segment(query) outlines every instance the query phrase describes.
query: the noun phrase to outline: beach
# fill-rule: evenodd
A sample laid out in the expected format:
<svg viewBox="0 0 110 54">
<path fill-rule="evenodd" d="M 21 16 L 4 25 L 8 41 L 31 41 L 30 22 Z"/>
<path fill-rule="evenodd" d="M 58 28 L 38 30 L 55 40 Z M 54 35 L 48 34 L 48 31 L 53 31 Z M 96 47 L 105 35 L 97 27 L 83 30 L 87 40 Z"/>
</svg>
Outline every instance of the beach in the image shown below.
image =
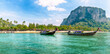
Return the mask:
<svg viewBox="0 0 110 54">
<path fill-rule="evenodd" d="M 0 31 L 0 33 L 40 33 L 40 31 Z M 56 33 L 64 33 L 69 31 L 56 31 Z M 98 33 L 104 33 L 106 32 L 101 31 L 98 31 Z M 92 31 L 84 31 L 84 33 L 90 32 L 94 32 Z"/>
</svg>

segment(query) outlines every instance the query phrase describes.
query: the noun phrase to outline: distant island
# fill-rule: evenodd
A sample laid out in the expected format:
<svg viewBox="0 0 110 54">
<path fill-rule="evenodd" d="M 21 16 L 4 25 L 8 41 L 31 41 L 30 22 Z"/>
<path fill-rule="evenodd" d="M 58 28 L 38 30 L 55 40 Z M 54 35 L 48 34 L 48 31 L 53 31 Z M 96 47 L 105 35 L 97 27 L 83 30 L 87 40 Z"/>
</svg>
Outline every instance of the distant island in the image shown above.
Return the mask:
<svg viewBox="0 0 110 54">
<path fill-rule="evenodd" d="M 74 29 L 82 30 L 80 29 L 84 30 L 82 29 L 86 28 L 88 29 L 86 30 L 95 28 L 99 27 L 103 30 L 108 31 L 110 31 L 110 19 L 106 17 L 106 13 L 105 10 L 101 9 L 102 8 L 92 7 L 87 7 L 83 6 L 85 7 L 80 6 L 74 10 L 71 11 L 70 15 L 66 18 L 65 18 L 61 24 L 62 25 L 71 25 L 73 27 L 78 27 Z"/>
<path fill-rule="evenodd" d="M 55 30 L 53 29 L 58 28 L 59 31 L 63 31 L 74 30 L 78 30 L 91 31 L 95 31 L 98 27 L 102 30 L 100 31 L 110 31 L 110 19 L 106 17 L 106 13 L 105 10 L 101 9 L 102 8 L 92 7 L 84 7 L 80 6 L 78 7 L 74 10 L 72 10 L 69 16 L 63 20 L 63 21 L 60 26 L 56 26 L 52 24 L 45 25 L 45 24 L 40 25 L 37 23 L 29 23 L 28 27 L 26 24 L 25 26 L 25 22 L 27 21 L 23 21 L 22 24 L 18 24 L 18 21 L 15 20 L 13 24 L 9 19 L 6 20 L 2 20 L 4 19 L 0 18 L 0 31 L 34 31 L 49 30 Z"/>
</svg>

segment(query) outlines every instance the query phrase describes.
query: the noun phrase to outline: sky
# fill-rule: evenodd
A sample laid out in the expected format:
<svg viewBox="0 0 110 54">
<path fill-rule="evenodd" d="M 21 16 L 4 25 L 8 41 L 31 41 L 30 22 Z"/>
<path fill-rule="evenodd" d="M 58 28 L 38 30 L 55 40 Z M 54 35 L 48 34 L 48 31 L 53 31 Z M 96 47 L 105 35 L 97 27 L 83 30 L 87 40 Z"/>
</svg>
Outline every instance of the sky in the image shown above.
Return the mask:
<svg viewBox="0 0 110 54">
<path fill-rule="evenodd" d="M 109 8 L 110 2 L 109 4 L 110 0 L 0 0 L 0 18 L 2 18 L 6 20 L 7 19 L 11 20 L 9 21 L 15 21 L 13 20 L 19 21 L 17 22 L 21 24 L 23 22 L 21 21 L 26 21 L 26 25 L 28 25 L 28 23 L 33 23 L 44 24 L 48 25 L 46 24 L 51 24 L 59 26 L 62 23 L 63 19 L 68 17 L 71 11 L 78 7 L 79 6 L 88 6 L 101 8 L 105 10 L 106 12 L 106 16 L 109 17 L 110 17 L 110 6 Z"/>
</svg>

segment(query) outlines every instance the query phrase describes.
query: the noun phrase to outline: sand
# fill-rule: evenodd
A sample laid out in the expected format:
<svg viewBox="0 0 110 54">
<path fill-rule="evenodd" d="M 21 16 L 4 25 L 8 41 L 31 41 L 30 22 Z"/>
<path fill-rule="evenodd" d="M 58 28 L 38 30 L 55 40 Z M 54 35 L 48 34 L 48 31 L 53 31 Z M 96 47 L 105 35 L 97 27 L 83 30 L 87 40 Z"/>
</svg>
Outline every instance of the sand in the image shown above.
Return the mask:
<svg viewBox="0 0 110 54">
<path fill-rule="evenodd" d="M 40 33 L 40 31 L 0 31 L 0 33 Z M 55 33 L 67 33 L 69 31 L 58 31 Z M 92 31 L 84 31 L 84 33 L 90 32 L 94 32 Z M 98 33 L 104 33 L 106 32 L 98 31 Z"/>
</svg>

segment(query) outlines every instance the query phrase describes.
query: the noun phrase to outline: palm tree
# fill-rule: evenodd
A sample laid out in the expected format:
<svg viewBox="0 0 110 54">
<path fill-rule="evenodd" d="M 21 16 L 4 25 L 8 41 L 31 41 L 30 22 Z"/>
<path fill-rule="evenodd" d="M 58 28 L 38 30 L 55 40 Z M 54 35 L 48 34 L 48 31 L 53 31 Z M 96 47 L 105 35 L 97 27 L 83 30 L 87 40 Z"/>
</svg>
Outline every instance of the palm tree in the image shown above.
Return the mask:
<svg viewBox="0 0 110 54">
<path fill-rule="evenodd" d="M 9 19 L 5 20 L 8 22 L 9 22 Z"/>
<path fill-rule="evenodd" d="M 18 22 L 14 20 L 14 23 L 17 24 Z"/>
<path fill-rule="evenodd" d="M 23 21 L 22 23 L 24 26 L 25 22 L 25 21 Z"/>
<path fill-rule="evenodd" d="M 0 20 L 3 20 L 1 17 Z"/>
<path fill-rule="evenodd" d="M 2 18 L 0 18 L 0 27 L 2 27 Z"/>
</svg>

